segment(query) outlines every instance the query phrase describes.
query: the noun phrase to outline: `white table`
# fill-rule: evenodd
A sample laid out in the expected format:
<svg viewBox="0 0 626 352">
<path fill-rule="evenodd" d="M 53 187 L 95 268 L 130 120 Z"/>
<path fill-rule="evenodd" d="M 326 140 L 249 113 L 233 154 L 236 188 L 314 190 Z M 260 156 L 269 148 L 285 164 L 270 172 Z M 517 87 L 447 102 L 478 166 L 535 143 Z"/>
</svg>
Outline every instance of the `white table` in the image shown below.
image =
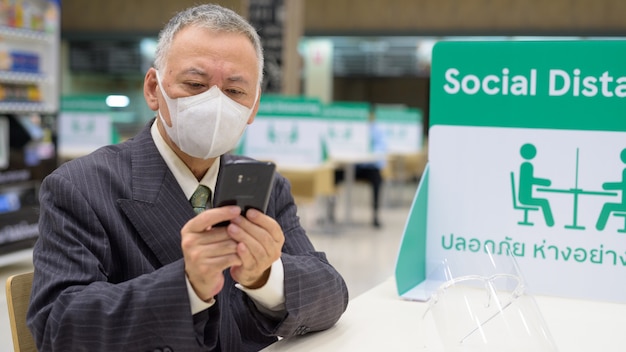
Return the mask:
<svg viewBox="0 0 626 352">
<path fill-rule="evenodd" d="M 378 286 L 350 301 L 348 308 L 338 323 L 330 330 L 282 340 L 268 347 L 263 351 L 426 351 L 441 351 L 435 327 L 422 318 L 427 306 L 424 302 L 405 301 L 397 296 L 394 279 L 390 278 Z M 621 304 L 542 296 L 534 296 L 557 346 L 561 352 L 626 351 L 626 334 L 624 330 L 626 323 L 626 304 Z"/>
</svg>

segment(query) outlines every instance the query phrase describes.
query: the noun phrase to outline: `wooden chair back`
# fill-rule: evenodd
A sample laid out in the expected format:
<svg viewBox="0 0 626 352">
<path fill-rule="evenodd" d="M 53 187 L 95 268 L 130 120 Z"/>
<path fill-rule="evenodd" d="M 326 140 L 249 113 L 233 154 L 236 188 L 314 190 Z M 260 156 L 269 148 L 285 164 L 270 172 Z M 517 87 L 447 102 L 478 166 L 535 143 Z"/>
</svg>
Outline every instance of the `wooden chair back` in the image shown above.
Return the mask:
<svg viewBox="0 0 626 352">
<path fill-rule="evenodd" d="M 15 352 L 37 352 L 36 345 L 31 333 L 26 324 L 26 315 L 29 304 L 33 278 L 33 271 L 28 273 L 18 274 L 8 277 L 6 284 L 6 293 L 9 317 L 14 349 Z"/>
</svg>

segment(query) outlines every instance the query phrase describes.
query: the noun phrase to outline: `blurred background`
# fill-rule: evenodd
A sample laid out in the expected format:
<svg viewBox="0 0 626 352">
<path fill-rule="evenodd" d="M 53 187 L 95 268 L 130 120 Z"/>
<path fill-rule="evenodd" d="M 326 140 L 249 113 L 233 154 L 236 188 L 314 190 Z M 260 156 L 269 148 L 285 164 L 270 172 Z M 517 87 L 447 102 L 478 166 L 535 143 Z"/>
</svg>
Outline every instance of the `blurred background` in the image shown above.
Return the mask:
<svg viewBox="0 0 626 352">
<path fill-rule="evenodd" d="M 449 40 L 619 40 L 626 35 L 626 2 L 619 0 L 227 0 L 213 1 L 246 16 L 262 36 L 266 59 L 263 99 L 258 119 L 249 128 L 236 152 L 277 162 L 278 170 L 291 180 L 302 220 L 315 244 L 345 276 L 353 298 L 393 274 L 395 259 L 415 191 L 427 160 L 430 69 L 432 51 L 437 42 Z M 0 0 L 0 274 L 3 281 L 12 273 L 31 270 L 31 248 L 37 237 L 37 192 L 40 181 L 59 164 L 88 153 L 101 146 L 128 139 L 155 116 L 144 103 L 142 88 L 143 76 L 152 63 L 158 32 L 175 12 L 199 2 L 195 0 L 89 0 Z M 11 350 L 5 302 L 0 302 L 0 351 Z M 279 138 L 285 131 L 290 138 Z"/>
</svg>

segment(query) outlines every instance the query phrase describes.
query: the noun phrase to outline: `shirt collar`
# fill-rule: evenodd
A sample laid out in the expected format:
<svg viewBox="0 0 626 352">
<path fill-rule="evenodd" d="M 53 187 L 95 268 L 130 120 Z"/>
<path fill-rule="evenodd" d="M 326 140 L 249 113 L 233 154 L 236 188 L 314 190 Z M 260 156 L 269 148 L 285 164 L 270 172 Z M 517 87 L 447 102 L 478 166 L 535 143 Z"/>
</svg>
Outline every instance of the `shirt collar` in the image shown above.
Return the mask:
<svg viewBox="0 0 626 352">
<path fill-rule="evenodd" d="M 157 148 L 162 157 L 183 191 L 188 200 L 192 196 L 199 184 L 205 185 L 214 193 L 220 162 L 220 158 L 217 158 L 210 168 L 199 182 L 188 167 L 184 163 L 174 152 L 162 137 L 158 129 L 156 118 L 151 127 L 151 134 Z"/>
</svg>

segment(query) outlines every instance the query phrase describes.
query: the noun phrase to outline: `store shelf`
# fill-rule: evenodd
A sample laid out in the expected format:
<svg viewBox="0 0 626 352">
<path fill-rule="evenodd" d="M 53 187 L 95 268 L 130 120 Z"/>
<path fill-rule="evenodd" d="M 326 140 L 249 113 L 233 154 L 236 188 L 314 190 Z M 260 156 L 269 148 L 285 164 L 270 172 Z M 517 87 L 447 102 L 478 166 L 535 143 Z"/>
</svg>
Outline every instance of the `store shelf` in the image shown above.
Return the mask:
<svg viewBox="0 0 626 352">
<path fill-rule="evenodd" d="M 34 0 L 6 1 L 0 0 L 3 20 L 0 30 L 0 147 L 0 174 L 23 174 L 28 178 L 17 180 L 5 179 L 0 181 L 0 196 L 19 191 L 22 196 L 18 210 L 0 214 L 0 267 L 25 258 L 29 258 L 37 231 L 38 212 L 37 189 L 43 176 L 52 171 L 56 165 L 55 146 L 52 150 L 49 145 L 54 144 L 54 131 L 60 103 L 60 2 L 56 0 Z M 22 182 L 32 183 L 32 187 L 20 187 Z M 28 13 L 23 12 L 24 8 L 29 8 Z M 19 6 L 24 6 L 20 12 Z"/>
<path fill-rule="evenodd" d="M 59 106 L 59 49 L 60 41 L 58 28 L 53 32 L 23 28 L 0 26 L 0 62 L 5 61 L 0 69 L 0 94 L 3 88 L 11 90 L 22 85 L 26 89 L 35 89 L 41 95 L 27 101 L 23 101 L 12 96 L 0 96 L 0 113 L 18 114 L 23 113 L 57 113 Z M 24 60 L 22 61 L 10 61 L 12 60 Z"/>
<path fill-rule="evenodd" d="M 0 83 L 11 83 L 26 84 L 33 83 L 31 84 L 45 83 L 49 80 L 48 76 L 40 73 L 17 72 L 9 71 L 0 71 Z"/>
<path fill-rule="evenodd" d="M 0 26 L 0 38 L 8 39 L 21 40 L 29 40 L 34 41 L 49 42 L 54 40 L 54 34 L 46 32 L 23 28 L 19 28 L 4 26 Z"/>
<path fill-rule="evenodd" d="M 3 113 L 56 113 L 57 109 L 54 105 L 36 102 L 0 102 L 0 114 Z"/>
</svg>

